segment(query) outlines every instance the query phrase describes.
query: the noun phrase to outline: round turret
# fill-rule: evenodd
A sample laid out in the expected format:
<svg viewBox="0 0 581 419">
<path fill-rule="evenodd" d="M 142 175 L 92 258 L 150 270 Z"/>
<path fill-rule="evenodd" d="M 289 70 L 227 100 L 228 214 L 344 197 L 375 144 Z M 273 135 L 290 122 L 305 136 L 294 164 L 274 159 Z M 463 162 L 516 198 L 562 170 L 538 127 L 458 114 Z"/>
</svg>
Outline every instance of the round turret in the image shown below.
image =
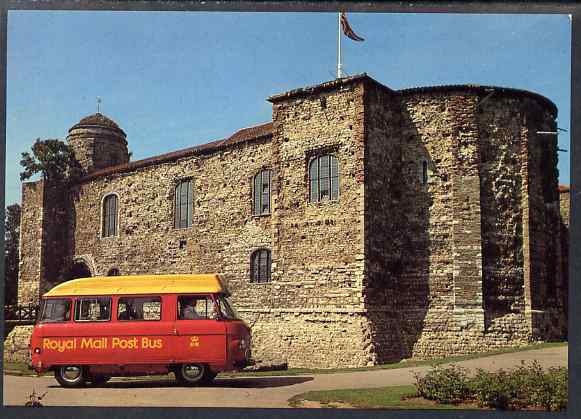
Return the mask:
<svg viewBox="0 0 581 419">
<path fill-rule="evenodd" d="M 111 119 L 100 113 L 97 113 L 81 119 L 79 122 L 69 129 L 67 140 L 83 170 L 87 174 L 100 169 L 127 163 L 129 160 L 129 155 L 125 132 Z"/>
</svg>

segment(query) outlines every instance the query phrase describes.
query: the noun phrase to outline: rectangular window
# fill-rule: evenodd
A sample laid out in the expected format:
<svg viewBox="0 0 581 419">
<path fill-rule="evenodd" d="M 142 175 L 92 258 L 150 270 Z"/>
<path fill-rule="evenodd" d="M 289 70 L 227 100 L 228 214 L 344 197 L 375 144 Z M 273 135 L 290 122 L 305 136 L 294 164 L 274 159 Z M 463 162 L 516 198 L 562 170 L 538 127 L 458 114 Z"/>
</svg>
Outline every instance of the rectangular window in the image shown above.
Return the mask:
<svg viewBox="0 0 581 419">
<path fill-rule="evenodd" d="M 179 320 L 209 320 L 216 319 L 216 312 L 213 300 L 208 296 L 178 296 L 178 311 L 177 315 Z"/>
<path fill-rule="evenodd" d="M 251 280 L 256 283 L 269 282 L 271 279 L 271 254 L 270 250 L 266 249 L 259 249 L 252 253 L 251 258 Z"/>
<path fill-rule="evenodd" d="M 43 301 L 43 306 L 41 310 L 40 323 L 45 323 L 64 322 L 70 320 L 71 308 L 71 299 L 48 299 Z"/>
<path fill-rule="evenodd" d="M 261 204 L 262 182 L 262 177 L 259 175 L 254 177 L 254 199 L 255 209 L 254 214 L 258 215 L 261 214 Z"/>
<path fill-rule="evenodd" d="M 110 235 L 114 236 L 115 234 L 116 236 L 116 220 L 117 210 L 116 206 L 117 202 L 117 198 L 110 200 L 110 212 L 111 216 L 109 217 L 110 223 L 109 227 Z"/>
<path fill-rule="evenodd" d="M 85 297 L 77 299 L 75 306 L 75 321 L 109 321 L 111 318 L 111 297 Z"/>
<path fill-rule="evenodd" d="M 329 164 L 329 156 L 325 156 L 319 160 L 320 165 L 319 171 L 320 179 L 320 199 L 321 201 L 330 199 L 330 178 L 329 173 L 330 169 Z"/>
<path fill-rule="evenodd" d="M 157 296 L 148 297 L 122 297 L 118 299 L 117 314 L 117 319 L 121 321 L 157 321 L 161 320 L 161 297 Z"/>
<path fill-rule="evenodd" d="M 262 172 L 262 214 L 269 213 L 270 211 L 270 170 L 266 170 Z"/>
<path fill-rule="evenodd" d="M 102 236 L 105 237 L 116 236 L 117 232 L 117 195 L 109 195 L 105 197 L 103 205 L 103 215 Z"/>
<path fill-rule="evenodd" d="M 330 154 L 313 158 L 309 164 L 309 174 L 310 202 L 316 202 L 327 201 L 331 200 L 335 201 L 339 199 L 339 166 L 337 157 Z"/>
<path fill-rule="evenodd" d="M 269 252 L 262 252 L 259 258 L 259 275 L 258 282 L 268 282 L 270 278 L 269 279 L 270 264 L 268 258 L 269 260 Z"/>
<path fill-rule="evenodd" d="M 338 160 L 334 156 L 330 156 L 330 172 L 331 200 L 337 200 L 339 193 L 339 181 L 338 164 Z"/>
<path fill-rule="evenodd" d="M 272 170 L 265 169 L 256 174 L 253 179 L 253 211 L 254 215 L 261 215 L 270 214 L 270 202 L 271 190 Z"/>
<path fill-rule="evenodd" d="M 175 189 L 175 228 L 187 228 L 192 226 L 193 202 L 192 180 L 186 180 L 178 183 Z"/>
<path fill-rule="evenodd" d="M 312 162 L 310 166 L 310 171 L 309 175 L 310 179 L 310 202 L 319 202 L 319 198 L 318 181 L 319 183 L 318 174 L 318 159 Z"/>
</svg>

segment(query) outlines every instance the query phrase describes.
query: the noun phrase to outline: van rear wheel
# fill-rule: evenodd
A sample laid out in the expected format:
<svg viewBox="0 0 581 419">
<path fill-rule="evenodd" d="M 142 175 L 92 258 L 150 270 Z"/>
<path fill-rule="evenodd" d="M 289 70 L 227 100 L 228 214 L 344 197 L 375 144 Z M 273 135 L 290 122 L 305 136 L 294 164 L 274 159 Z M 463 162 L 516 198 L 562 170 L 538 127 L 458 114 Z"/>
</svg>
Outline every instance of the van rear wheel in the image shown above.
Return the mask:
<svg viewBox="0 0 581 419">
<path fill-rule="evenodd" d="M 208 370 L 206 366 L 202 364 L 182 364 L 177 366 L 174 372 L 177 380 L 179 383 L 187 385 L 193 385 L 198 384 L 204 382 L 208 372 Z"/>
<path fill-rule="evenodd" d="M 68 365 L 70 366 L 66 366 L 58 367 L 55 371 L 55 378 L 59 384 L 63 387 L 69 388 L 78 387 L 82 386 L 85 382 L 86 376 L 85 372 L 81 366 Z"/>
</svg>

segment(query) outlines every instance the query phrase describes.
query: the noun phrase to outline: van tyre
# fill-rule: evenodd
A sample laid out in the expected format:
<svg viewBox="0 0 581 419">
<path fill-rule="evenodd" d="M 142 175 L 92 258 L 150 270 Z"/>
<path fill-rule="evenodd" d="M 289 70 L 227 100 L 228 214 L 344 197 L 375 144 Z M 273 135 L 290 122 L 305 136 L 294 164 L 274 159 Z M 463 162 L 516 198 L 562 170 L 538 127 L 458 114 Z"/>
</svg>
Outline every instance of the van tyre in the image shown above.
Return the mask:
<svg viewBox="0 0 581 419">
<path fill-rule="evenodd" d="M 199 384 L 204 383 L 209 372 L 208 368 L 202 364 L 181 364 L 176 367 L 174 371 L 177 380 L 180 384 L 187 385 L 195 385 Z"/>
<path fill-rule="evenodd" d="M 214 380 L 218 373 L 207 370 L 203 380 L 204 384 L 209 384 L 213 383 Z"/>
<path fill-rule="evenodd" d="M 110 380 L 111 378 L 110 376 L 102 375 L 95 375 L 88 378 L 88 381 L 93 385 L 98 386 L 104 384 Z"/>
<path fill-rule="evenodd" d="M 70 366 L 66 366 L 58 367 L 55 371 L 55 378 L 58 383 L 63 387 L 68 388 L 80 387 L 84 385 L 87 377 L 84 369 L 80 366 L 68 365 Z"/>
</svg>

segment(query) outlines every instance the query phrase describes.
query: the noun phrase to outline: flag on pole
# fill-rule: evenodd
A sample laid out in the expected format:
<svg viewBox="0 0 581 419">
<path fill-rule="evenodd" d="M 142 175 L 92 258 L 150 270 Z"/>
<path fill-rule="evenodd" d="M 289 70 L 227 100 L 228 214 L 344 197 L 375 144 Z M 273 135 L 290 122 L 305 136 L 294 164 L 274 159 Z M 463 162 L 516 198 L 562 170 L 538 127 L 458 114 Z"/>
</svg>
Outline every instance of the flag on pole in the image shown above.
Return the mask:
<svg viewBox="0 0 581 419">
<path fill-rule="evenodd" d="M 350 26 L 346 16 L 345 12 L 341 12 L 340 17 L 341 27 L 344 34 L 349 38 L 355 41 L 364 41 L 364 38 L 361 37 L 356 34 Z"/>
</svg>

